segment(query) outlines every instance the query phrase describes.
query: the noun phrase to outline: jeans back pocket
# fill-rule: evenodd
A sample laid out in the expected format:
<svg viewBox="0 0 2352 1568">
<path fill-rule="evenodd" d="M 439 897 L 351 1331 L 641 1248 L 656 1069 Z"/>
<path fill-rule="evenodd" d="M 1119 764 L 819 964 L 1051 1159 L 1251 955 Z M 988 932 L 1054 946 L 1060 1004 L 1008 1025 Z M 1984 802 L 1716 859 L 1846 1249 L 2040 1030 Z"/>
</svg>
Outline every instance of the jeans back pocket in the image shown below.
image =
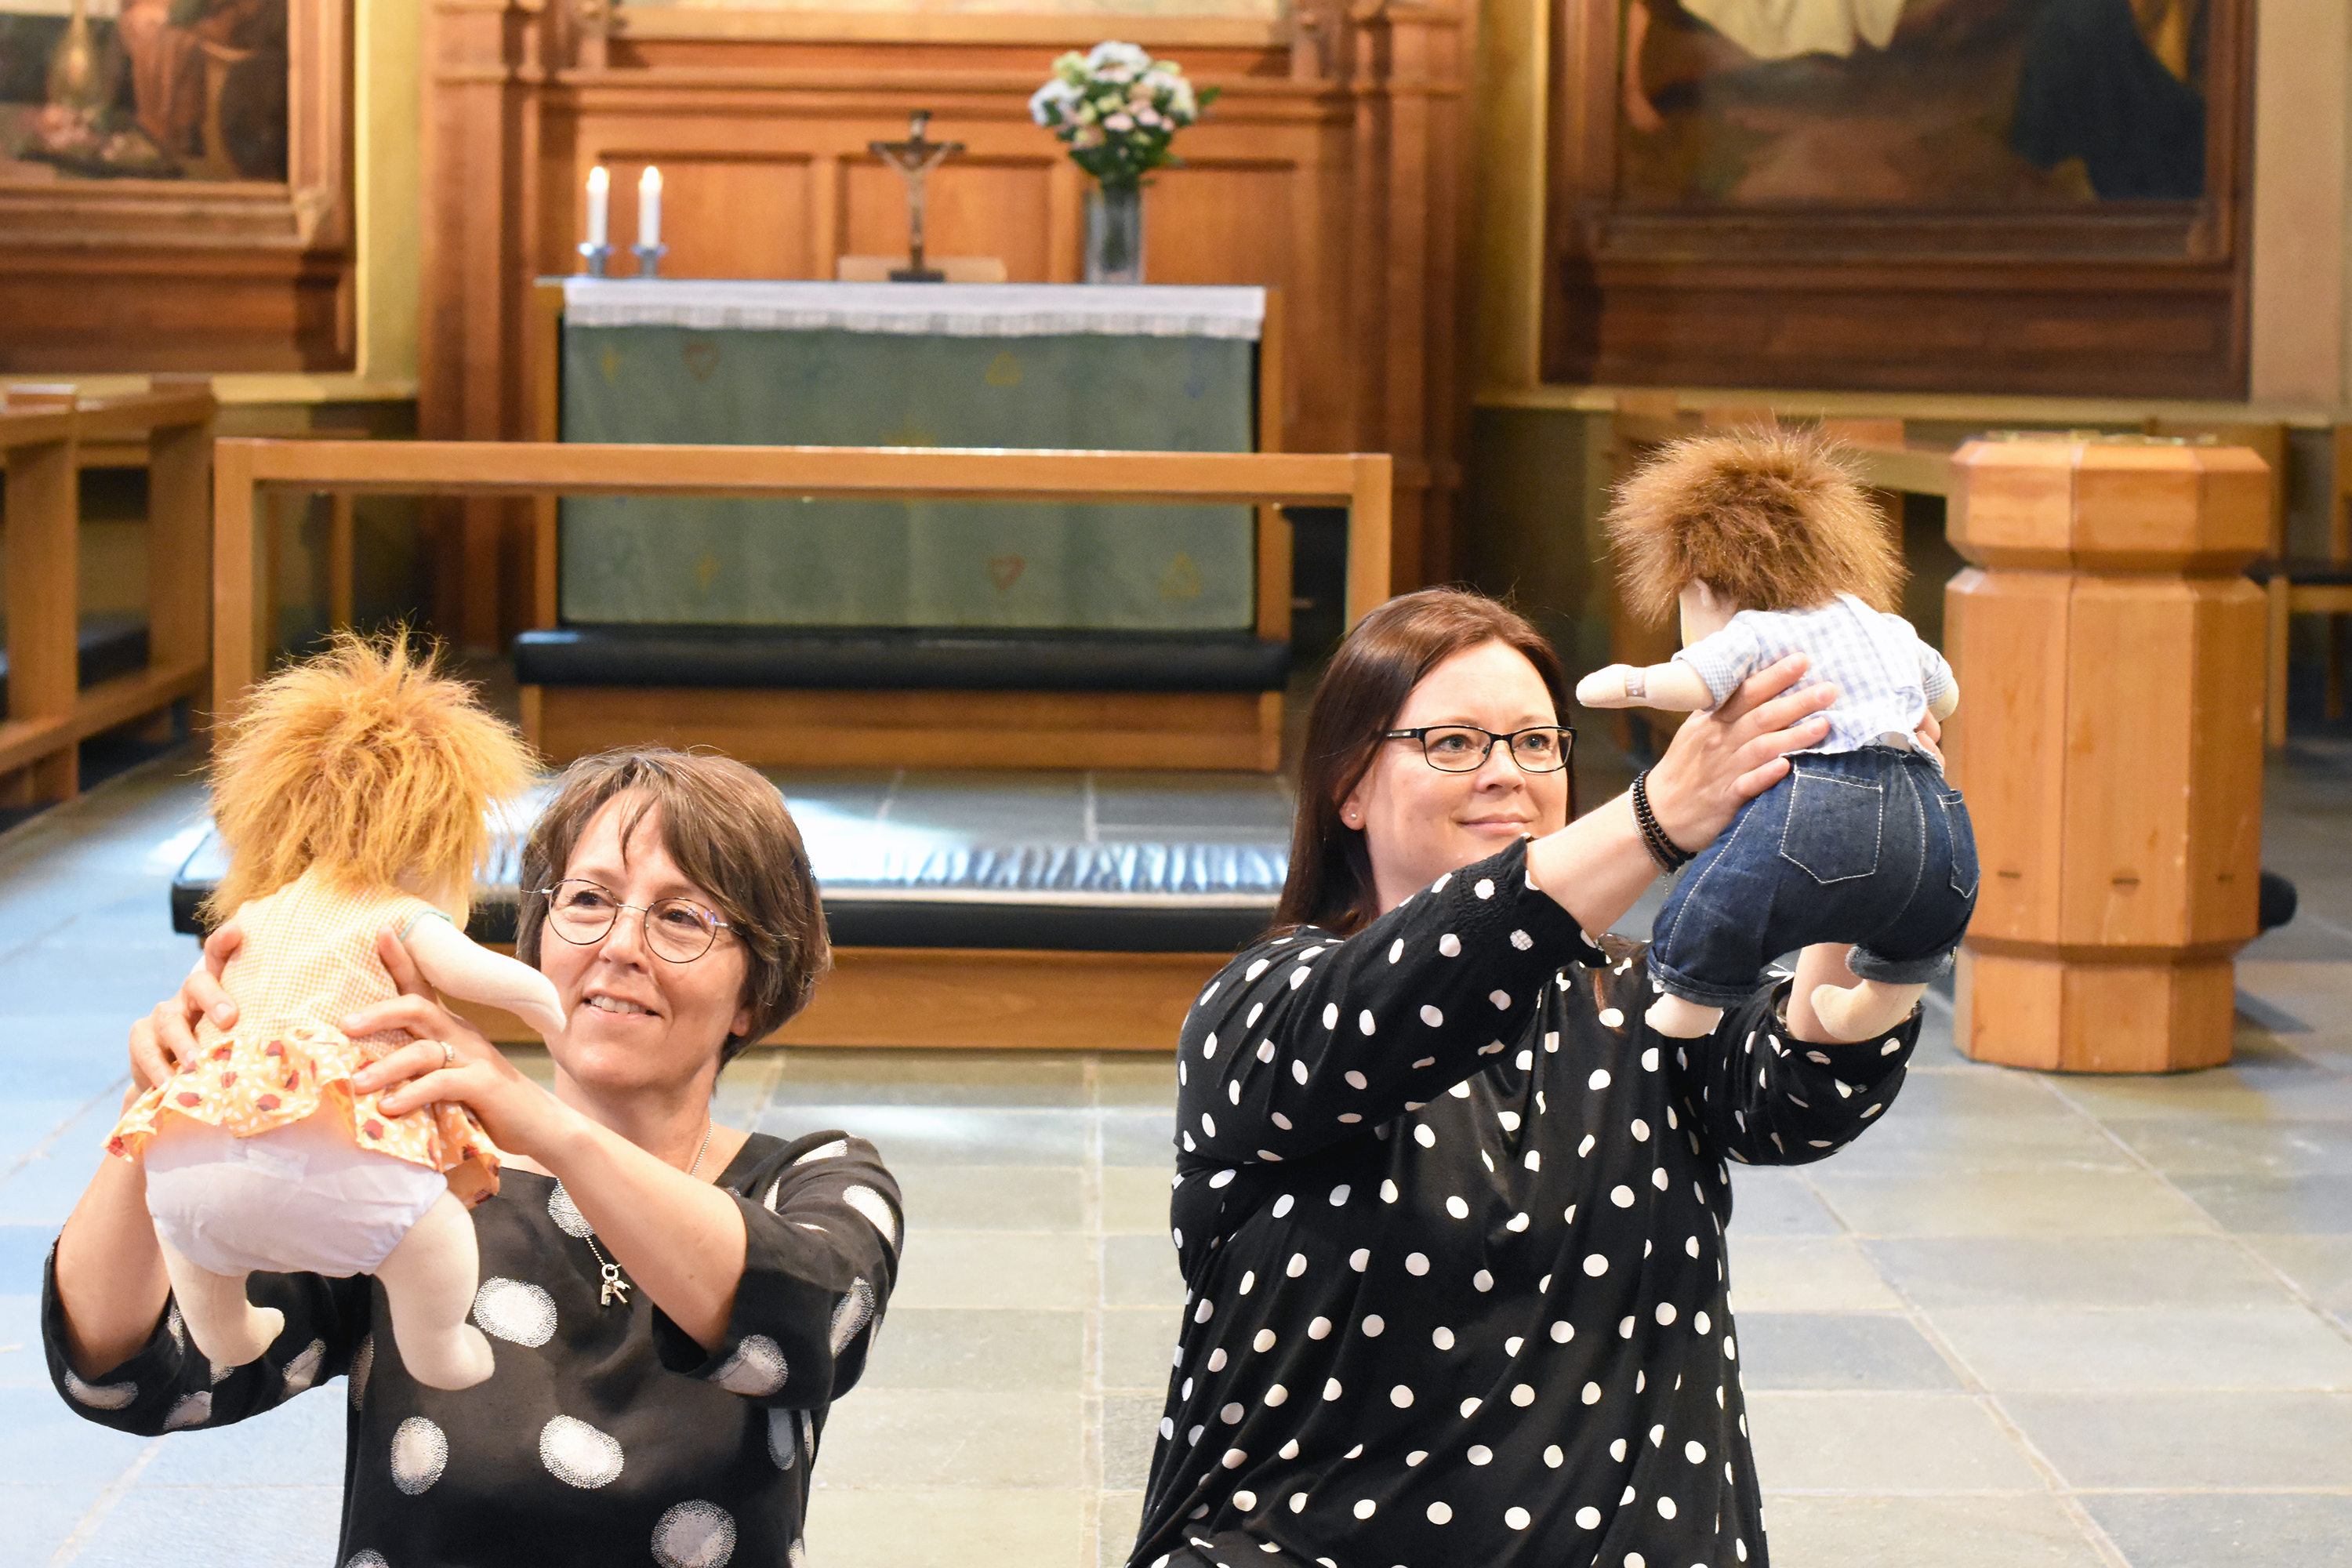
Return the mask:
<svg viewBox="0 0 2352 1568">
<path fill-rule="evenodd" d="M 1980 883 L 1980 868 L 1973 837 L 1972 825 L 1960 792 L 1944 790 L 1937 794 L 1946 820 L 1950 855 L 1950 884 L 1954 892 L 1965 899 L 1973 899 Z"/>
<path fill-rule="evenodd" d="M 1872 876 L 1877 868 L 1884 813 L 1883 784 L 1812 772 L 1796 765 L 1789 783 L 1791 793 L 1780 848 L 1781 856 L 1822 885 Z"/>
</svg>

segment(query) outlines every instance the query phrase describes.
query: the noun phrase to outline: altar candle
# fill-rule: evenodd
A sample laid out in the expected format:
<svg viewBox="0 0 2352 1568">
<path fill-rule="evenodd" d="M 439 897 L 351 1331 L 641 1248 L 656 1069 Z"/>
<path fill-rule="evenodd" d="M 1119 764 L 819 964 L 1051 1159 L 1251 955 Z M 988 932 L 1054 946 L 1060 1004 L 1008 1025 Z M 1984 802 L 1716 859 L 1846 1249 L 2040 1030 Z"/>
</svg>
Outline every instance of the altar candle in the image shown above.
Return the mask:
<svg viewBox="0 0 2352 1568">
<path fill-rule="evenodd" d="M 592 167 L 587 178 L 587 245 L 601 248 L 608 244 L 609 191 L 609 174 L 603 165 Z"/>
<path fill-rule="evenodd" d="M 640 181 L 638 214 L 638 245 L 650 247 L 660 244 L 660 209 L 663 183 L 658 168 L 649 165 L 645 170 Z"/>
</svg>

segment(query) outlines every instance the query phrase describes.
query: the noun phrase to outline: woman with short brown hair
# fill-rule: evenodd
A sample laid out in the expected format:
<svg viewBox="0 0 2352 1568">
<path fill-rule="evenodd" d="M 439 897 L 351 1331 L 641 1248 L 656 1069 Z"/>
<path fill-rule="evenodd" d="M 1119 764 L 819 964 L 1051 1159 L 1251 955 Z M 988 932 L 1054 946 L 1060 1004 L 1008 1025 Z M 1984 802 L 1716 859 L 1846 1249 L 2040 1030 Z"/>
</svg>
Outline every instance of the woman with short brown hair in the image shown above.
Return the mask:
<svg viewBox="0 0 2352 1568">
<path fill-rule="evenodd" d="M 355 1079 L 393 1113 L 436 1100 L 469 1106 L 508 1156 L 499 1192 L 472 1213 L 483 1281 L 469 1315 L 493 1343 L 493 1374 L 455 1394 L 422 1387 L 403 1367 L 372 1279 L 254 1274 L 251 1299 L 285 1312 L 288 1328 L 257 1362 L 213 1369 L 177 1330 L 135 1163 L 108 1160 L 68 1221 L 53 1258 L 43 1318 L 53 1382 L 79 1415 L 141 1434 L 231 1424 L 340 1373 L 350 1377 L 349 1452 L 341 1563 L 796 1563 L 817 1437 L 829 1405 L 856 1382 L 896 1275 L 902 1229 L 897 1188 L 868 1143 L 835 1131 L 785 1140 L 715 1126 L 711 1097 L 723 1062 L 801 1009 L 829 957 L 824 916 L 797 829 L 772 784 L 722 757 L 641 749 L 583 760 L 566 772 L 523 852 L 520 954 L 554 983 L 566 1022 L 548 1042 L 553 1082 L 542 1089 L 435 1000 L 393 941 L 378 947 L 404 994 L 343 1020 L 346 1035 L 383 1042 L 386 1053 Z M 183 991 L 132 1031 L 132 1094 L 170 1074 L 194 1047 L 188 1019 L 203 1009 L 231 1024 L 235 1008 L 215 980 L 235 936 L 225 929 Z"/>
<path fill-rule="evenodd" d="M 1701 847 L 1788 768 L 1781 754 L 1820 739 L 1829 689 L 1792 691 L 1802 660 L 1782 660 L 1684 729 L 1635 789 L 1572 822 L 1559 660 L 1520 617 L 1476 595 L 1432 589 L 1391 600 L 1352 630 L 1324 677 L 1308 718 L 1296 842 L 1278 927 L 1208 984 L 1181 1030 L 1173 1235 L 1188 1293 L 1133 1563 L 1140 1568 L 1357 1563 L 1751 1568 L 1766 1555 L 1724 1282 L 1729 1160 L 1788 1163 L 1823 1157 L 1881 1114 L 1899 1083 L 1918 1022 L 1858 1045 L 1824 1044 L 1801 977 L 1784 1020 L 1768 985 L 1701 1039 L 1664 1041 L 1643 1022 L 1646 985 L 1629 943 L 1595 944 L 1676 851 Z M 1807 951 L 1799 971 L 1826 984 L 1843 969 L 1841 951 Z"/>
</svg>

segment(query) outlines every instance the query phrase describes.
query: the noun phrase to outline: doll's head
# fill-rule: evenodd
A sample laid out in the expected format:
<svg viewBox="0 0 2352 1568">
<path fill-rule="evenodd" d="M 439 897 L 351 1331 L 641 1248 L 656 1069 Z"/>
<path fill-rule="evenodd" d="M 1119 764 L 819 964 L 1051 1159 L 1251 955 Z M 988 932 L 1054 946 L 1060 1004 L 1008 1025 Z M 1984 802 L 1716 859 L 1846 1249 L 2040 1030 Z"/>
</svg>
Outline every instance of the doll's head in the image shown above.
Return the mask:
<svg viewBox="0 0 2352 1568">
<path fill-rule="evenodd" d="M 210 784 L 215 823 L 228 855 L 228 871 L 205 906 L 215 920 L 316 868 L 339 886 L 358 889 L 404 885 L 436 899 L 465 895 L 488 840 L 485 815 L 491 803 L 520 793 L 534 774 L 531 752 L 512 728 L 478 705 L 471 687 L 439 673 L 430 652 L 417 653 L 404 630 L 377 640 L 341 634 L 326 652 L 276 672 L 250 692 L 216 742 Z"/>
<path fill-rule="evenodd" d="M 1878 609 L 1892 611 L 1904 573 L 1903 560 L 1882 514 L 1837 456 L 1834 443 L 1818 434 L 1781 429 L 1748 429 L 1683 438 L 1665 446 L 1619 485 L 1605 527 L 1618 552 L 1628 606 L 1648 622 L 1667 621 L 1685 586 L 1697 582 L 1739 608 L 1786 611 L 1815 607 L 1848 593 Z"/>
</svg>

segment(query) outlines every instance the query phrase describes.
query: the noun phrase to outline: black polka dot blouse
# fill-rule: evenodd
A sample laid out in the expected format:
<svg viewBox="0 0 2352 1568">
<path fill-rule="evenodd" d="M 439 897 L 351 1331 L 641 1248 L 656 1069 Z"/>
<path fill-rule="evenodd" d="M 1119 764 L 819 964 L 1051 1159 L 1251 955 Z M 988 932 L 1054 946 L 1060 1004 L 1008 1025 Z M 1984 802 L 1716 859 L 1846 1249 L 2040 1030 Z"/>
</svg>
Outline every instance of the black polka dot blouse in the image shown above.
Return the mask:
<svg viewBox="0 0 2352 1568">
<path fill-rule="evenodd" d="M 346 1490 L 338 1562 L 344 1568 L 454 1568 L 462 1564 L 800 1564 L 807 1487 L 827 1405 L 857 1380 L 894 1279 L 902 1230 L 898 1189 L 869 1144 L 835 1131 L 789 1142 L 754 1134 L 719 1178 L 746 1217 L 748 1259 L 721 1347 L 709 1353 L 635 1289 L 625 1304 L 599 1305 L 602 1279 L 585 1221 L 555 1180 L 509 1169 L 496 1197 L 474 1210 L 483 1275 L 470 1320 L 491 1340 L 497 1369 L 485 1383 L 455 1393 L 421 1386 L 404 1373 L 374 1279 L 258 1274 L 248 1282 L 251 1300 L 285 1311 L 288 1326 L 259 1361 L 234 1370 L 211 1368 L 188 1342 L 174 1307 L 131 1361 L 86 1382 L 68 1363 L 52 1258 L 43 1304 L 50 1375 L 68 1405 L 91 1421 L 141 1435 L 222 1426 L 272 1407 L 331 1376 L 348 1376 Z"/>
<path fill-rule="evenodd" d="M 1181 1030 L 1174 1236 L 1188 1294 L 1133 1563 L 1173 1568 L 1441 1568 L 1455 1564 L 1666 1568 L 1764 1563 L 1766 1552 L 1727 1298 L 1724 1235 L 1732 1199 L 1726 1160 L 1794 1163 L 1824 1157 L 1883 1114 L 1900 1083 L 1918 1022 L 1869 1043 L 1816 1047 L 1786 1036 L 1768 989 L 1727 1014 L 1712 1037 L 1681 1043 L 1654 1035 L 1641 1018 L 1650 998 L 1636 947 L 1595 948 L 1558 905 L 1528 884 L 1524 844 L 1442 879 L 1349 940 L 1309 928 L 1244 952 L 1202 994 Z"/>
</svg>

